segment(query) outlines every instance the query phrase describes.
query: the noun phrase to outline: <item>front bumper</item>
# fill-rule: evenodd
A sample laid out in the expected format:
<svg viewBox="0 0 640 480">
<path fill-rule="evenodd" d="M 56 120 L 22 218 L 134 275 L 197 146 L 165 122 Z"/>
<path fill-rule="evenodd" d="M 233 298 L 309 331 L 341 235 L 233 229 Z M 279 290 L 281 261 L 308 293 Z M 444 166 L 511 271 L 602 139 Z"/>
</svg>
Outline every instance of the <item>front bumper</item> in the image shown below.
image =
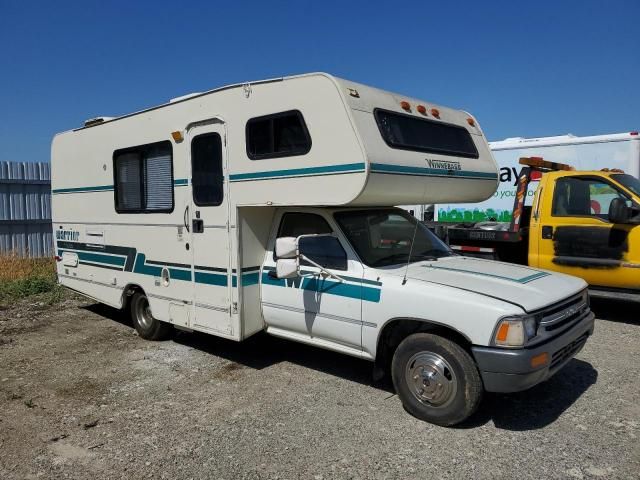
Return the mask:
<svg viewBox="0 0 640 480">
<path fill-rule="evenodd" d="M 473 346 L 472 351 L 482 377 L 485 390 L 491 392 L 515 392 L 525 390 L 551 377 L 582 349 L 587 339 L 593 333 L 595 316 L 590 310 L 579 322 L 567 331 L 547 342 L 541 345 L 536 345 L 529 349 L 517 349 L 513 350 L 490 347 Z M 531 366 L 531 359 L 546 352 L 550 361 L 545 365 L 535 368 Z"/>
</svg>

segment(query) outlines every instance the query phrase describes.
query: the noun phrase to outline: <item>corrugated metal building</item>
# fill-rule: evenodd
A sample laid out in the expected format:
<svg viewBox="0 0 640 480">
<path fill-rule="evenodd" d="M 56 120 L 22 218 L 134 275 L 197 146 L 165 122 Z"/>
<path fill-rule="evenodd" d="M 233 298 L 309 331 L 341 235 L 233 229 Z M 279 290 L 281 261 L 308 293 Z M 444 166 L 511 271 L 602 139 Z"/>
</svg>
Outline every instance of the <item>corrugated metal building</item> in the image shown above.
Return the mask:
<svg viewBox="0 0 640 480">
<path fill-rule="evenodd" d="M 14 251 L 26 256 L 39 257 L 53 255 L 53 243 L 51 219 L 51 189 L 50 164 L 43 162 L 38 163 L 20 162 L 0 162 L 0 253 Z"/>
</svg>

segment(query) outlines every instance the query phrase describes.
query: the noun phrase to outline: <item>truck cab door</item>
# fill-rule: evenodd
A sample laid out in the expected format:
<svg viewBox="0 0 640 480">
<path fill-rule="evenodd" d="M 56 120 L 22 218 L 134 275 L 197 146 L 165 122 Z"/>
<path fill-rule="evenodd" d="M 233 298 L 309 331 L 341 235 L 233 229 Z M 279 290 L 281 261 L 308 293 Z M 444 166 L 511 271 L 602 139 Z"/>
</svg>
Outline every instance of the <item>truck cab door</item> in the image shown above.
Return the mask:
<svg viewBox="0 0 640 480">
<path fill-rule="evenodd" d="M 361 316 L 363 266 L 355 256 L 346 242 L 339 236 L 330 242 L 323 241 L 321 247 L 314 247 L 312 242 L 302 253 L 345 281 L 341 282 L 323 273 L 316 267 L 302 262 L 301 276 L 291 279 L 278 279 L 275 274 L 276 260 L 274 253 L 275 237 L 295 237 L 308 234 L 331 234 L 338 230 L 332 226 L 332 220 L 316 213 L 288 211 L 276 218 L 277 226 L 276 234 L 271 239 L 271 247 L 266 256 L 261 281 L 261 297 L 263 316 L 268 332 L 276 335 L 311 340 L 320 345 L 325 342 L 341 345 L 353 350 L 361 350 L 362 321 Z"/>
<path fill-rule="evenodd" d="M 609 205 L 614 198 L 621 197 L 627 201 L 626 195 L 605 177 L 596 175 L 568 175 L 555 177 L 555 182 L 547 181 L 547 188 L 553 188 L 553 196 L 549 192 L 545 195 L 537 228 L 530 233 L 537 235 L 538 251 L 538 267 L 569 274 L 583 278 L 589 285 L 619 288 L 630 288 L 633 283 L 638 287 L 638 269 L 629 268 L 629 253 L 632 242 L 630 235 L 633 226 L 625 225 L 613 225 L 608 219 Z"/>
</svg>

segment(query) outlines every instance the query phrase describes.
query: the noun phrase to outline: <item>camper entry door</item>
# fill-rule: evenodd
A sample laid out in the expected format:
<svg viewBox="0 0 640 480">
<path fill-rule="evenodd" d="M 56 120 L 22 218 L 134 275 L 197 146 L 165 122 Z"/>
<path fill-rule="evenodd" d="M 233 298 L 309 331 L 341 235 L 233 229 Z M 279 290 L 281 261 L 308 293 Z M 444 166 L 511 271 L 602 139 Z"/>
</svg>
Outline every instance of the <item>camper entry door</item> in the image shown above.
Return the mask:
<svg viewBox="0 0 640 480">
<path fill-rule="evenodd" d="M 229 204 L 227 182 L 227 161 L 224 123 L 215 120 L 210 123 L 200 123 L 189 130 L 189 162 L 191 197 L 187 212 L 193 267 L 193 319 L 192 324 L 201 329 L 210 330 L 229 335 L 233 334 L 231 321 L 230 298 L 232 279 L 230 264 L 229 231 Z"/>
</svg>

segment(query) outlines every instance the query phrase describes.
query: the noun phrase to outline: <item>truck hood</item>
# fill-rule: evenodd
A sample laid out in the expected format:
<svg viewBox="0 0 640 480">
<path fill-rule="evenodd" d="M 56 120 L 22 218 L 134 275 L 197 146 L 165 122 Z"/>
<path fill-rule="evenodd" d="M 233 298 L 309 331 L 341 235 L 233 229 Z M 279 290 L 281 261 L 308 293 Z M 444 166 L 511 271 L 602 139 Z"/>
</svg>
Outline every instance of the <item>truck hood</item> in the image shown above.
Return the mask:
<svg viewBox="0 0 640 480">
<path fill-rule="evenodd" d="M 579 292 L 587 286 L 583 280 L 572 276 L 500 262 L 467 257 L 453 256 L 433 261 L 421 262 L 410 265 L 407 274 L 407 278 L 449 286 L 493 297 L 522 307 L 525 311 L 530 312 L 553 304 Z"/>
</svg>

